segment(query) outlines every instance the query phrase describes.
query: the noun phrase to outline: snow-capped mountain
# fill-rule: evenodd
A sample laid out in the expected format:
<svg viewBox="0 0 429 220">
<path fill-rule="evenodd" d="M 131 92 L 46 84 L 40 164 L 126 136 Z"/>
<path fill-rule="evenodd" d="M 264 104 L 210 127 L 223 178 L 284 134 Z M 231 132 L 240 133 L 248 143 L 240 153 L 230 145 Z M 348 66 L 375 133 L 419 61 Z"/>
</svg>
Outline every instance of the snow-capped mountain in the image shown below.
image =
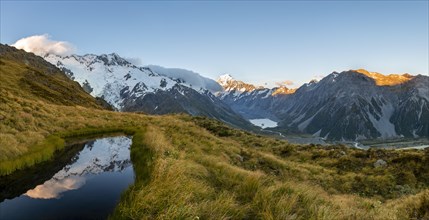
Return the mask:
<svg viewBox="0 0 429 220">
<path fill-rule="evenodd" d="M 44 58 L 64 71 L 94 97 L 101 97 L 120 111 L 141 111 L 151 114 L 186 113 L 211 117 L 241 128 L 252 127 L 246 119 L 268 118 L 279 123 L 276 130 L 307 133 L 329 139 L 348 140 L 375 138 L 417 137 L 429 136 L 429 77 L 420 75 L 416 76 L 391 74 L 386 76 L 381 74 L 364 70 L 352 70 L 339 73 L 335 72 L 319 81 L 312 81 L 295 90 L 281 87 L 271 89 L 259 87 L 236 80 L 229 75 L 224 75 L 216 82 L 191 71 L 180 69 L 169 69 L 157 66 L 137 67 L 116 54 L 101 55 L 63 56 L 48 54 Z"/>
<path fill-rule="evenodd" d="M 159 90 L 170 90 L 177 82 L 153 72 L 149 68 L 137 67 L 114 53 L 107 55 L 104 54 L 99 56 L 91 54 L 82 56 L 74 55 L 61 57 L 61 56 L 50 54 L 44 56 L 45 59 L 58 67 L 68 74 L 70 78 L 76 81 L 89 93 L 93 96 L 104 98 L 110 104 L 119 110 L 124 107 L 123 102 L 124 100 L 120 93 L 125 93 L 133 90 L 135 99 L 147 93 L 152 93 Z"/>
<path fill-rule="evenodd" d="M 233 90 L 228 91 L 219 96 L 222 100 L 231 105 L 232 108 L 247 118 L 267 118 L 279 122 L 278 130 L 282 130 L 307 133 L 326 138 L 340 140 L 350 140 L 374 138 L 423 137 L 429 137 L 429 76 L 412 76 L 407 74 L 401 75 L 384 75 L 363 70 L 351 70 L 339 73 L 335 72 L 324 78 L 319 82 L 313 81 L 302 86 L 293 93 L 278 95 L 273 95 L 273 90 L 264 89 L 238 93 Z"/>
<path fill-rule="evenodd" d="M 280 121 L 273 112 L 274 107 L 281 103 L 283 99 L 289 95 L 294 93 L 296 89 L 290 89 L 286 87 L 266 88 L 260 86 L 258 87 L 235 79 L 230 75 L 226 74 L 219 77 L 217 81 L 224 89 L 224 92 L 217 93 L 217 96 L 234 110 L 248 119 L 267 118 L 276 121 Z"/>
<path fill-rule="evenodd" d="M 259 89 L 263 89 L 263 87 L 258 87 L 251 84 L 248 84 L 241 81 L 235 80 L 232 76 L 228 74 L 223 74 L 225 75 L 220 76 L 218 80 L 217 81 L 224 89 L 226 92 L 234 91 L 237 93 L 250 92 Z"/>
<path fill-rule="evenodd" d="M 93 96 L 102 98 L 120 111 L 141 111 L 152 114 L 183 113 L 188 113 L 192 115 L 202 115 L 218 119 L 232 125 L 243 127 L 250 126 L 250 123 L 244 119 L 221 101 L 211 93 L 223 89 L 213 81 L 203 77 L 196 73 L 190 71 L 173 69 L 168 69 L 160 67 L 140 67 L 136 66 L 114 53 L 99 55 L 89 54 L 82 56 L 77 55 L 65 56 L 61 56 L 50 54 L 45 55 L 44 59 L 60 68 L 72 79 L 76 81 L 89 93 Z M 157 69 L 160 73 L 153 70 Z"/>
<path fill-rule="evenodd" d="M 223 94 L 227 94 L 230 92 L 234 92 L 234 94 L 239 95 L 243 93 L 248 93 L 252 92 L 256 90 L 260 91 L 263 90 L 267 91 L 266 90 L 268 89 L 262 86 L 257 86 L 250 84 L 234 79 L 231 75 L 227 74 L 223 74 L 225 75 L 221 75 L 216 82 L 220 84 L 219 85 L 223 87 L 224 91 L 226 91 L 226 93 L 221 93 Z M 288 88 L 285 86 L 279 86 L 281 87 L 276 87 L 272 89 L 272 94 L 273 96 L 279 94 L 291 94 L 293 93 L 297 90 Z"/>
</svg>

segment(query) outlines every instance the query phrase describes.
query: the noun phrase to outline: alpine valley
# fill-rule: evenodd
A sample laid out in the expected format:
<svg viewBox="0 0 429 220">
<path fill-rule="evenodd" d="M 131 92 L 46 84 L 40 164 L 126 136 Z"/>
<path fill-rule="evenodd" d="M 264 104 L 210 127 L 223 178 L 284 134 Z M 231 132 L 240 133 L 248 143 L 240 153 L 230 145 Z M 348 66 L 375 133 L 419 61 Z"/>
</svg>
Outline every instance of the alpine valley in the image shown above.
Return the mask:
<svg viewBox="0 0 429 220">
<path fill-rule="evenodd" d="M 360 69 L 331 73 L 319 81 L 313 80 L 296 89 L 292 89 L 285 87 L 267 88 L 255 86 L 235 79 L 228 75 L 221 76 L 217 81 L 204 77 L 197 73 L 182 69 L 171 69 L 158 66 L 136 66 L 116 53 L 97 55 L 89 54 L 81 56 L 77 55 L 63 56 L 48 54 L 43 55 L 44 59 L 55 65 L 66 73 L 68 77 L 78 82 L 83 89 L 95 97 L 104 99 L 118 111 L 141 112 L 156 114 L 183 113 L 210 117 L 240 128 L 254 131 L 257 129 L 247 120 L 264 118 L 278 122 L 278 126 L 270 129 L 283 134 L 308 134 L 330 140 L 353 141 L 367 139 L 380 139 L 429 137 L 429 77 L 422 75 L 397 74 L 385 75 Z"/>
<path fill-rule="evenodd" d="M 319 82 L 313 81 L 295 90 L 283 87 L 269 89 L 255 86 L 235 80 L 230 76 L 223 76 L 216 82 L 188 70 L 162 68 L 157 66 L 139 67 L 116 55 L 55 56 L 51 54 L 40 56 L 0 44 L 0 219 L 325 219 L 429 219 L 429 149 L 404 149 L 398 150 L 375 148 L 365 150 L 334 143 L 320 144 L 294 144 L 282 137 L 261 134 L 282 133 L 286 138 L 292 133 L 305 132 L 330 138 L 388 138 L 402 135 L 414 137 L 427 135 L 427 76 L 394 75 L 386 76 L 361 70 L 330 74 Z M 250 119 L 269 119 L 279 122 L 279 127 L 265 123 L 272 131 L 251 125 Z"/>
<path fill-rule="evenodd" d="M 243 83 L 235 80 L 228 76 L 222 76 L 219 82 L 229 90 L 220 95 L 221 99 L 233 109 L 248 119 L 255 118 L 267 118 L 279 122 L 279 126 L 275 130 L 283 132 L 304 133 L 333 140 L 354 140 L 379 138 L 383 139 L 407 137 L 413 138 L 429 136 L 429 77 L 421 75 L 413 76 L 407 74 L 401 75 L 392 74 L 387 76 L 377 73 L 372 73 L 361 69 L 345 71 L 340 73 L 334 72 L 319 81 L 314 80 L 305 84 L 296 90 L 292 90 L 285 88 L 278 88 L 270 89 L 253 87 L 249 85 L 242 87 Z"/>
<path fill-rule="evenodd" d="M 360 220 L 429 220 L 429 142 L 428 1 L 116 1 L 0 1 L 0 220 L 104 219 L 109 220 Z"/>
</svg>

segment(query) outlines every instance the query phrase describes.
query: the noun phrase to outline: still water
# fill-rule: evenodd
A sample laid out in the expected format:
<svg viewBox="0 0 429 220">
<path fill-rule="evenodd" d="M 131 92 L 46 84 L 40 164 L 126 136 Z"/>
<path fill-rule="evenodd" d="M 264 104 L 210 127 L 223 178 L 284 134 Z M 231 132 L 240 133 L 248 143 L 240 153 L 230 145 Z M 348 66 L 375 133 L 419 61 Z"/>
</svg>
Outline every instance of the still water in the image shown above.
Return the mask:
<svg viewBox="0 0 429 220">
<path fill-rule="evenodd" d="M 31 169 L 20 171 L 5 177 L 0 177 L 0 219 L 106 219 L 117 204 L 123 191 L 134 182 L 134 173 L 130 158 L 131 138 L 122 136 L 118 137 L 103 138 L 68 147 L 62 152 L 57 153 L 52 161 L 43 163 Z"/>
</svg>

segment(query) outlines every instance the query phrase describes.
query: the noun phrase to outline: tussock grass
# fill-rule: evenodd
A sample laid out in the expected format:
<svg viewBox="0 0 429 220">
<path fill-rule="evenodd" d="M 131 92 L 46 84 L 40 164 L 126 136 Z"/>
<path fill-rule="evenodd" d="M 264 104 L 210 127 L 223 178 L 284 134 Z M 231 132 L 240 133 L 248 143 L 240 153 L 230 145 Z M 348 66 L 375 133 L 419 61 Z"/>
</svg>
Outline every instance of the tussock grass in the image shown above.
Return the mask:
<svg viewBox="0 0 429 220">
<path fill-rule="evenodd" d="M 304 146 L 292 145 L 284 141 L 256 135 L 219 125 L 221 129 L 228 129 L 229 136 L 205 128 L 197 120 L 204 120 L 206 125 L 219 122 L 201 118 L 197 119 L 185 115 L 171 116 L 150 116 L 141 114 L 112 112 L 76 106 L 64 106 L 26 99 L 9 94 L 1 97 L 8 102 L 0 104 L 2 110 L 0 114 L 6 116 L 2 121 L 9 120 L 17 123 L 2 123 L 2 136 L 8 136 L 12 145 L 1 145 L 0 149 L 5 153 L 0 161 L 27 161 L 25 157 L 39 151 L 41 155 L 48 155 L 52 152 L 45 142 L 99 134 L 106 132 L 123 132 L 133 136 L 133 144 L 131 150 L 131 157 L 136 174 L 136 182 L 123 195 L 111 218 L 116 219 L 220 219 L 246 219 L 250 218 L 275 219 L 401 219 L 426 217 L 428 196 L 425 176 L 427 156 L 427 151 L 370 151 L 366 152 L 334 146 L 325 148 L 314 146 Z M 360 194 L 358 189 L 382 188 L 385 180 L 374 177 L 405 171 L 400 167 L 410 169 L 416 181 L 410 190 L 399 193 L 394 191 L 374 194 Z M 23 119 L 14 111 L 7 110 L 6 105 L 31 114 L 29 123 L 20 123 Z M 388 161 L 388 167 L 381 169 L 372 168 L 372 164 L 378 157 Z M 355 181 L 356 176 L 373 175 L 375 180 L 363 178 L 360 182 Z M 37 158 L 23 164 L 37 164 Z M 354 163 L 355 158 L 363 158 L 361 163 Z M 23 132 L 27 132 L 27 139 L 20 138 Z M 38 141 L 30 140 L 34 135 Z M 350 157 L 347 161 L 341 157 Z M 16 127 L 23 126 L 21 131 Z M 47 156 L 41 156 L 41 161 Z"/>
<path fill-rule="evenodd" d="M 390 194 L 374 196 L 361 196 L 351 192 L 343 193 L 335 179 L 342 176 L 334 165 L 322 165 L 317 162 L 302 162 L 316 154 L 320 154 L 320 148 L 313 146 L 308 147 L 292 146 L 286 147 L 287 142 L 279 141 L 233 129 L 227 132 L 233 132 L 233 136 L 225 136 L 221 133 L 201 129 L 200 125 L 184 115 L 169 121 L 162 120 L 149 126 L 142 141 L 153 154 L 153 169 L 145 184 L 137 184 L 127 194 L 129 199 L 119 205 L 112 218 L 127 219 L 280 219 L 396 219 L 421 218 L 427 215 L 427 195 L 424 193 L 416 194 L 412 200 L 405 194 L 390 200 Z M 344 180 L 348 185 L 359 172 L 345 174 Z M 243 141 L 256 143 L 260 139 L 262 147 L 249 147 L 242 144 Z M 334 156 L 345 149 L 341 147 L 328 147 L 327 151 L 335 151 Z M 424 152 L 410 152 L 422 156 Z M 305 155 L 301 155 L 299 151 L 306 151 Z M 204 123 L 217 123 L 210 120 Z M 323 181 L 325 177 L 330 180 Z"/>
</svg>

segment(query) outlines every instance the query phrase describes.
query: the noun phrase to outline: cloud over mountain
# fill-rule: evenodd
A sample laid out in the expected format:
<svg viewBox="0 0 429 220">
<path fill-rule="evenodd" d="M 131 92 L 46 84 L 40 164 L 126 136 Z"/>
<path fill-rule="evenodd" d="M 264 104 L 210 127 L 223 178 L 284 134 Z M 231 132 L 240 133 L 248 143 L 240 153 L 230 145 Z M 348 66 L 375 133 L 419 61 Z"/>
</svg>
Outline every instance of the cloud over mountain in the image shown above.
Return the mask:
<svg viewBox="0 0 429 220">
<path fill-rule="evenodd" d="M 75 47 L 71 44 L 67 42 L 63 41 L 57 41 L 51 40 L 48 34 L 42 35 L 36 35 L 23 38 L 15 42 L 12 46 L 13 46 L 19 49 L 22 49 L 28 52 L 31 52 L 37 55 L 54 54 L 64 56 L 73 54 L 75 51 Z"/>
<path fill-rule="evenodd" d="M 143 63 L 143 62 L 140 58 L 132 57 L 124 57 L 124 59 L 133 64 L 137 66 L 141 66 Z"/>
<path fill-rule="evenodd" d="M 282 87 L 283 86 L 290 86 L 294 85 L 294 82 L 290 80 L 286 80 L 281 82 L 278 82 L 274 83 L 278 86 Z"/>
</svg>

